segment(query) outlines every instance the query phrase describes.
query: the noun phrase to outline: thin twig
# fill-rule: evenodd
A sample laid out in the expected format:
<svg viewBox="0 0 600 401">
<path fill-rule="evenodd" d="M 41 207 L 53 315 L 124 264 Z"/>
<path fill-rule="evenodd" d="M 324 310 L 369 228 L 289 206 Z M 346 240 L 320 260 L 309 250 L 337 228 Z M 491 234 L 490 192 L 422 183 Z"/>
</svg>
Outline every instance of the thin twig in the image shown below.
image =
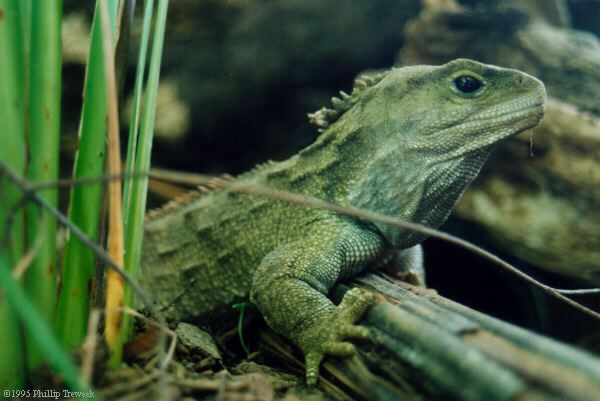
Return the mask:
<svg viewBox="0 0 600 401">
<path fill-rule="evenodd" d="M 14 279 L 20 279 L 26 272 L 28 268 L 37 254 L 43 243 L 45 238 L 44 230 L 46 223 L 46 215 L 42 214 L 41 219 L 41 223 L 36 234 L 35 239 L 33 244 L 22 257 L 17 263 L 14 267 L 12 272 Z"/>
<path fill-rule="evenodd" d="M 136 178 L 145 178 L 149 176 L 149 172 L 123 172 L 117 175 L 107 174 L 95 177 L 80 177 L 57 179 L 59 180 L 48 182 L 41 182 L 29 183 L 29 189 L 36 191 L 51 188 L 60 188 L 84 185 L 96 184 L 100 182 L 106 182 L 114 180 L 121 181 Z"/>
<path fill-rule="evenodd" d="M 92 380 L 96 346 L 97 346 L 97 333 L 101 311 L 97 309 L 93 309 L 89 315 L 87 333 L 81 347 L 82 352 L 81 375 L 83 382 L 89 384 L 93 381 Z"/>
<path fill-rule="evenodd" d="M 165 333 L 172 337 L 176 337 L 176 333 L 167 326 L 169 325 L 164 325 L 159 322 L 149 318 L 135 310 L 129 307 L 123 306 L 125 307 L 118 307 L 118 311 L 128 314 L 145 322 L 153 326 L 161 329 L 165 331 Z"/>
<path fill-rule="evenodd" d="M 378 213 L 366 210 L 349 207 L 299 194 L 259 186 L 236 180 L 217 178 L 198 174 L 186 173 L 177 173 L 177 177 L 167 170 L 154 169 L 149 174 L 150 178 L 160 179 L 192 185 L 207 185 L 233 192 L 261 196 L 305 206 L 328 210 L 338 214 L 372 222 L 377 222 L 390 225 L 451 243 L 468 250 L 504 268 L 531 285 L 539 288 L 548 294 L 566 303 L 590 316 L 600 320 L 600 313 L 588 308 L 565 296 L 553 288 L 524 273 L 515 267 L 490 252 L 467 241 L 449 234 L 420 224 L 404 221 Z"/>
<path fill-rule="evenodd" d="M 513 273 L 530 284 L 539 288 L 550 295 L 568 304 L 590 316 L 600 320 L 600 314 L 564 296 L 562 292 L 569 294 L 573 291 L 578 291 L 572 294 L 595 294 L 600 292 L 599 288 L 577 290 L 557 289 L 542 283 L 491 253 L 467 241 L 444 232 L 422 225 L 405 221 L 370 211 L 343 206 L 333 203 L 309 197 L 305 195 L 269 188 L 234 180 L 199 174 L 174 172 L 160 169 L 152 169 L 149 173 L 137 172 L 123 174 L 128 177 L 148 176 L 154 179 L 192 186 L 203 185 L 210 185 L 216 188 L 234 192 L 267 197 L 268 198 L 331 211 L 343 215 L 369 221 L 393 225 L 397 227 L 445 241 L 466 249 Z M 121 177 L 96 177 L 79 180 L 60 180 L 55 183 L 39 183 L 31 187 L 36 189 L 49 187 L 53 185 L 82 185 L 102 180 L 121 179 Z"/>
<path fill-rule="evenodd" d="M 554 289 L 555 291 L 565 295 L 582 295 L 599 294 L 600 292 L 600 288 L 592 288 L 588 289 Z"/>
</svg>

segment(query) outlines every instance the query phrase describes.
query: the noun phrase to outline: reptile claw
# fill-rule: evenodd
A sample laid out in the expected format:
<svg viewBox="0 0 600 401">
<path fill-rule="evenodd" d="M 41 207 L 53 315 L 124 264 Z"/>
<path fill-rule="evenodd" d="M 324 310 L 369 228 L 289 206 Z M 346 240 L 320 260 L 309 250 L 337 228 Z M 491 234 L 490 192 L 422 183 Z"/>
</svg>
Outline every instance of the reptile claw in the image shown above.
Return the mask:
<svg viewBox="0 0 600 401">
<path fill-rule="evenodd" d="M 367 328 L 353 325 L 345 325 L 340 327 L 340 332 L 343 336 L 347 338 L 364 339 L 368 338 L 369 334 L 369 330 Z"/>
<path fill-rule="evenodd" d="M 324 354 L 332 355 L 341 357 L 350 356 L 356 351 L 354 345 L 348 342 L 333 342 L 324 344 L 323 349 Z"/>
</svg>

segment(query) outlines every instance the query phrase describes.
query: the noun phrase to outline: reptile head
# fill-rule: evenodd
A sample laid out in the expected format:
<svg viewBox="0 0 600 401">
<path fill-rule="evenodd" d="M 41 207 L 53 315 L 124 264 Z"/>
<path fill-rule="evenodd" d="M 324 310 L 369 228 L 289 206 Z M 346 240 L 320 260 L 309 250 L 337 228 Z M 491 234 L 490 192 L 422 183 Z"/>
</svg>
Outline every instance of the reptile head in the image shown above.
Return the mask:
<svg viewBox="0 0 600 401">
<path fill-rule="evenodd" d="M 362 124 L 363 140 L 368 137 L 373 147 L 374 159 L 361 171 L 362 176 L 351 191 L 350 200 L 356 205 L 435 227 L 443 222 L 466 187 L 475 177 L 493 148 L 499 141 L 535 126 L 543 116 L 545 96 L 544 86 L 539 80 L 520 71 L 482 64 L 471 60 L 460 59 L 441 66 L 415 66 L 391 70 L 376 83 L 363 92 L 353 105 L 346 119 L 340 117 L 340 125 L 353 120 L 353 125 Z M 396 207 L 385 207 L 393 203 L 392 197 L 396 198 Z M 409 246 L 416 237 L 406 237 Z M 396 232 L 389 235 L 396 237 L 401 234 Z"/>
<path fill-rule="evenodd" d="M 473 152 L 489 151 L 491 146 L 505 138 L 537 125 L 543 115 L 545 96 L 544 85 L 537 79 L 520 71 L 492 66 L 465 59 L 459 59 L 439 67 L 421 66 L 393 70 L 377 84 L 386 103 L 382 110 L 396 140 L 402 141 L 412 154 L 421 154 L 440 163 L 444 160 L 460 157 Z"/>
</svg>

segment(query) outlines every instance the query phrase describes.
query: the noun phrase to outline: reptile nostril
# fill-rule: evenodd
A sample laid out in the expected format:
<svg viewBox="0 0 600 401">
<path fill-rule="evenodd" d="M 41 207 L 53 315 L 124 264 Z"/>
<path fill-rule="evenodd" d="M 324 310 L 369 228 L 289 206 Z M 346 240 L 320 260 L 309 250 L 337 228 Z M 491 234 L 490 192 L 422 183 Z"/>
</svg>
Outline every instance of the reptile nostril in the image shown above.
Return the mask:
<svg viewBox="0 0 600 401">
<path fill-rule="evenodd" d="M 519 86 L 523 84 L 524 80 L 523 76 L 518 76 L 516 81 Z"/>
</svg>

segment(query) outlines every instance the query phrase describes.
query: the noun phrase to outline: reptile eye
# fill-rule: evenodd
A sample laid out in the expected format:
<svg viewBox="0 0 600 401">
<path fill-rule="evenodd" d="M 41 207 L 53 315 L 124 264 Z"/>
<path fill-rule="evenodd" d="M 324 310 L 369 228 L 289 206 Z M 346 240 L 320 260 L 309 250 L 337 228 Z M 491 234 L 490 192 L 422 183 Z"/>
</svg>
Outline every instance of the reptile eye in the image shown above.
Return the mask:
<svg viewBox="0 0 600 401">
<path fill-rule="evenodd" d="M 457 90 L 463 93 L 472 93 L 477 91 L 483 86 L 483 82 L 482 82 L 476 78 L 466 75 L 462 75 L 464 76 L 460 76 L 454 80 L 454 84 Z"/>
</svg>

